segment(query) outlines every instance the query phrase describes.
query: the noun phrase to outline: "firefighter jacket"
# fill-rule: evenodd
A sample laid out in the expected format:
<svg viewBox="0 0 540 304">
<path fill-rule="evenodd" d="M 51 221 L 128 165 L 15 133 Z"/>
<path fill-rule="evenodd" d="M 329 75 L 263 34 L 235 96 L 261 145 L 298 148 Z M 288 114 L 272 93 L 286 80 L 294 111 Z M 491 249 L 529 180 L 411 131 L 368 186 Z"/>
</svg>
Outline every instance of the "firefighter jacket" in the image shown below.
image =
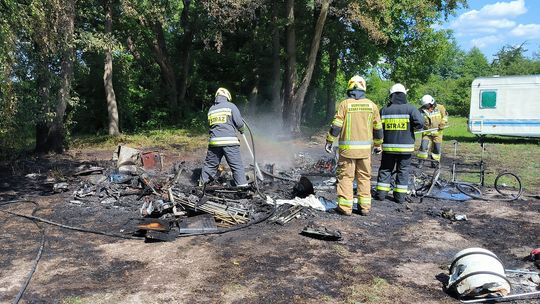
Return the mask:
<svg viewBox="0 0 540 304">
<path fill-rule="evenodd" d="M 413 106 L 407 103 L 406 94 L 402 93 L 395 93 L 391 95 L 391 103 L 381 110 L 381 116 L 384 133 L 383 152 L 388 153 L 406 154 L 414 152 L 415 139 L 414 130 L 422 129 L 424 124 L 424 119 L 421 113 Z"/>
<path fill-rule="evenodd" d="M 226 97 L 220 95 L 216 97 L 214 105 L 210 107 L 208 114 L 208 121 L 210 126 L 209 133 L 210 136 L 209 141 L 209 146 L 232 146 L 240 144 L 239 140 L 236 135 L 236 129 L 243 133 L 244 124 L 243 119 L 236 105 L 228 101 Z"/>
<path fill-rule="evenodd" d="M 364 91 L 356 90 L 352 90 L 347 93 L 349 98 L 342 101 L 339 105 L 326 139 L 328 143 L 333 143 L 339 136 L 339 147 L 340 155 L 347 158 L 355 159 L 366 158 L 370 156 L 373 143 L 379 146 L 382 142 L 382 126 L 378 107 L 370 100 L 366 98 Z"/>
<path fill-rule="evenodd" d="M 425 119 L 424 129 L 432 129 L 437 128 L 441 129 L 447 125 L 448 121 L 448 114 L 444 106 L 439 104 L 436 104 L 431 112 L 423 107 L 421 111 Z M 423 134 L 436 136 L 442 134 L 442 130 L 438 130 L 437 131 L 427 132 Z"/>
</svg>

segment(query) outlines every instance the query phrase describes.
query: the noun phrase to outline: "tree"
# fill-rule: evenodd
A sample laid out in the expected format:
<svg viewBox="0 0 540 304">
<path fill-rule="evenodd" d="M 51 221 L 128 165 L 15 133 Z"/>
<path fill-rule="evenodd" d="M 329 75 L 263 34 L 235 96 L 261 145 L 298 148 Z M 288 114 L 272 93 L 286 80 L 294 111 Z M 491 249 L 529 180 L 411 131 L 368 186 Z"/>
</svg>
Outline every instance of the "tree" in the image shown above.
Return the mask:
<svg viewBox="0 0 540 304">
<path fill-rule="evenodd" d="M 283 114 L 284 125 L 287 129 L 294 133 L 300 132 L 301 112 L 305 96 L 309 87 L 314 68 L 321 39 L 323 29 L 331 0 L 322 0 L 321 9 L 315 28 L 310 50 L 306 69 L 300 85 L 296 88 L 296 77 L 297 73 L 296 58 L 296 40 L 294 24 L 295 24 L 294 13 L 294 0 L 287 0 L 287 54 L 288 58 L 285 81 L 286 85 Z"/>
<path fill-rule="evenodd" d="M 485 55 L 481 52 L 479 48 L 473 47 L 470 51 L 465 54 L 463 60 L 459 73 L 461 76 L 465 76 L 471 78 L 471 80 L 477 77 L 484 76 L 490 76 L 492 73 L 492 69 Z"/>
<path fill-rule="evenodd" d="M 74 52 L 75 45 L 74 40 L 76 5 L 76 0 L 68 0 L 66 1 L 37 1 L 31 4 L 30 10 L 31 14 L 27 18 L 35 17 L 37 19 L 30 19 L 26 20 L 30 25 L 28 29 L 29 38 L 34 46 L 37 57 L 37 81 L 38 91 L 43 100 L 38 100 L 40 110 L 37 114 L 36 121 L 36 144 L 35 151 L 42 153 L 53 151 L 61 154 L 65 148 L 65 141 L 66 131 L 64 123 L 67 106 L 71 103 L 71 93 L 73 76 Z M 56 96 L 50 96 L 51 87 L 57 87 Z M 54 79 L 55 74 L 58 78 L 58 84 L 55 86 Z M 54 53 L 58 53 L 58 57 L 53 59 Z M 58 67 L 54 62 L 59 62 Z"/>
<path fill-rule="evenodd" d="M 108 134 L 114 136 L 120 135 L 118 109 L 113 84 L 113 67 L 111 47 L 109 46 L 105 51 L 104 73 L 103 76 L 104 85 L 106 97 L 108 113 Z M 104 0 L 105 18 L 105 35 L 110 35 L 112 32 L 112 21 L 113 19 L 112 0 Z"/>
<path fill-rule="evenodd" d="M 492 64 L 492 68 L 494 72 L 499 75 L 524 75 L 533 74 L 535 70 L 535 66 L 533 60 L 529 59 L 524 55 L 527 51 L 524 46 L 525 43 L 520 44 L 522 45 L 512 46 L 508 45 L 504 46 L 495 54 L 495 58 Z"/>
</svg>

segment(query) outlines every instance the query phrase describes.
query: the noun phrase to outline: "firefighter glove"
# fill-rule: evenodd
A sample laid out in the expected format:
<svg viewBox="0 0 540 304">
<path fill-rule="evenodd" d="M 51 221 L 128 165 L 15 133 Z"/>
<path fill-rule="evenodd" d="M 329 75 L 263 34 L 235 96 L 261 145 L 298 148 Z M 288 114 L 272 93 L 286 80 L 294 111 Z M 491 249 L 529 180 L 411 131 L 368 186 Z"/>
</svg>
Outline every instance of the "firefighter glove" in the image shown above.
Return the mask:
<svg viewBox="0 0 540 304">
<path fill-rule="evenodd" d="M 325 151 L 328 153 L 332 153 L 332 143 L 327 142 L 325 145 Z"/>
<path fill-rule="evenodd" d="M 373 153 L 378 155 L 382 153 L 382 148 L 380 146 L 376 146 L 375 148 L 374 146 Z"/>
</svg>

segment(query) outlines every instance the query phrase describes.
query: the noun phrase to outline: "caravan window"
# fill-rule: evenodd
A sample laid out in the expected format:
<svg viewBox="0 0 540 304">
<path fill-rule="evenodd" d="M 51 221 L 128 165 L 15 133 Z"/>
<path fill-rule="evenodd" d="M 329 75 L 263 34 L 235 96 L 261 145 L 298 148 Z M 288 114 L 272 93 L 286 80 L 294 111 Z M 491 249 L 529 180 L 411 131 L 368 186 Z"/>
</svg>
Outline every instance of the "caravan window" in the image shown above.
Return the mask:
<svg viewBox="0 0 540 304">
<path fill-rule="evenodd" d="M 480 93 L 480 108 L 496 108 L 497 95 L 497 91 L 495 90 L 482 90 Z"/>
</svg>

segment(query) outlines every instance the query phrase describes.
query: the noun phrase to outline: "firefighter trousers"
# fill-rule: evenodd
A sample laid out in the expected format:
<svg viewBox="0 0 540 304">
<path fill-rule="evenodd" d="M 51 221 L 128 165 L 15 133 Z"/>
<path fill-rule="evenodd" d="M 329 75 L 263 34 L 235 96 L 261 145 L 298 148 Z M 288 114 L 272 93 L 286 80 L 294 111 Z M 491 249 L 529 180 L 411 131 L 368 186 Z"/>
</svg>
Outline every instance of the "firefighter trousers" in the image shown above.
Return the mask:
<svg viewBox="0 0 540 304">
<path fill-rule="evenodd" d="M 219 164 L 224 156 L 232 172 L 234 181 L 236 186 L 243 186 L 247 185 L 244 167 L 241 157 L 239 144 L 234 146 L 230 146 L 208 147 L 208 151 L 206 157 L 202 170 L 201 177 L 202 182 L 207 183 L 215 177 Z"/>
<path fill-rule="evenodd" d="M 440 161 L 441 157 L 442 139 L 443 135 L 439 132 L 440 133 L 435 135 L 429 134 L 423 135 L 420 147 L 417 156 L 420 159 L 428 159 L 429 155 L 429 151 L 430 143 L 432 148 L 431 155 L 432 159 L 436 161 Z"/>
<path fill-rule="evenodd" d="M 369 211 L 371 207 L 371 194 L 370 190 L 371 168 L 371 157 L 356 159 L 347 158 L 340 155 L 338 160 L 337 181 L 338 209 L 346 214 L 351 214 L 353 209 L 354 194 L 353 191 L 353 182 L 356 177 L 358 187 L 357 190 L 359 208 L 364 211 Z"/>
<path fill-rule="evenodd" d="M 404 203 L 408 192 L 408 184 L 412 158 L 412 154 L 401 154 L 387 153 L 383 152 L 382 156 L 381 165 L 379 169 L 376 188 L 376 198 L 379 200 L 384 200 L 388 192 L 391 190 L 392 176 L 394 169 L 396 170 L 395 186 L 393 187 L 393 192 L 394 200 L 399 203 Z"/>
</svg>

